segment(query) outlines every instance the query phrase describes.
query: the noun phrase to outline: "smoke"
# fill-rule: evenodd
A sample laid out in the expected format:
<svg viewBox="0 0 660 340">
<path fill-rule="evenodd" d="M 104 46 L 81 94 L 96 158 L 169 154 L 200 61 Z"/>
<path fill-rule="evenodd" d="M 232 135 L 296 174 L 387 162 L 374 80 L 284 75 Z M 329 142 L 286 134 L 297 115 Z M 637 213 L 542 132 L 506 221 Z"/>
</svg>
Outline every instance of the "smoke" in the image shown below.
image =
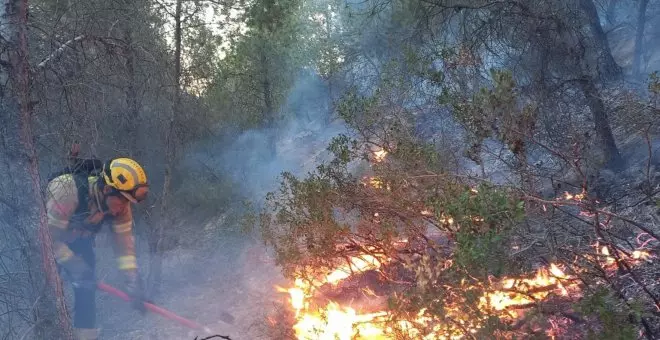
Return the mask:
<svg viewBox="0 0 660 340">
<path fill-rule="evenodd" d="M 263 203 L 266 193 L 276 189 L 279 183 L 279 177 L 282 172 L 290 172 L 297 176 L 303 176 L 307 173 L 315 170 L 316 166 L 329 159 L 330 153 L 326 149 L 332 138 L 346 131 L 344 123 L 339 120 L 332 120 L 332 100 L 327 83 L 313 72 L 305 71 L 296 80 L 281 110 L 286 119 L 275 127 L 248 130 L 219 142 L 209 144 L 201 151 L 193 155 L 194 158 L 203 159 L 206 164 L 215 169 L 223 176 L 228 177 L 234 185 L 233 189 L 244 199 L 251 201 L 256 205 Z"/>
</svg>

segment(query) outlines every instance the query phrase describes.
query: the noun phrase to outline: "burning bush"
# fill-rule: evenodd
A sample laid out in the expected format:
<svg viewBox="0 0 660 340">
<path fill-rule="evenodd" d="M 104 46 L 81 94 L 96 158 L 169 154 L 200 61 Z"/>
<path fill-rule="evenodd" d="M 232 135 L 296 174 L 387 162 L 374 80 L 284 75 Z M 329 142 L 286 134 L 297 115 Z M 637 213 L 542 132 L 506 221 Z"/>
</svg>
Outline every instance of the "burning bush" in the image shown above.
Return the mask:
<svg viewBox="0 0 660 340">
<path fill-rule="evenodd" d="M 637 269 L 653 265 L 654 252 L 644 240 L 633 244 L 626 235 L 646 235 L 650 243 L 658 241 L 656 230 L 612 212 L 583 187 L 581 191 L 560 194 L 556 199 L 545 199 L 529 191 L 530 185 L 503 186 L 461 174 L 440 160 L 452 158 L 441 154 L 442 150 L 410 137 L 409 128 L 395 120 L 379 123 L 374 117 L 386 117 L 387 109 L 374 98 L 364 101 L 353 95 L 340 108 L 343 117 L 357 129 L 358 140 L 340 135 L 329 147 L 336 157 L 303 180 L 285 173 L 279 191 L 267 195 L 268 206 L 261 217 L 261 228 L 266 243 L 274 248 L 277 261 L 292 282 L 291 287 L 277 287 L 278 291 L 288 294 L 288 307 L 292 313 L 290 325 L 297 339 L 407 339 L 518 338 L 560 338 L 652 336 L 660 307 L 657 290 L 648 287 L 653 274 L 643 275 Z M 368 161 L 368 170 L 356 173 L 355 163 Z M 658 273 L 652 269 L 643 273 Z"/>
</svg>

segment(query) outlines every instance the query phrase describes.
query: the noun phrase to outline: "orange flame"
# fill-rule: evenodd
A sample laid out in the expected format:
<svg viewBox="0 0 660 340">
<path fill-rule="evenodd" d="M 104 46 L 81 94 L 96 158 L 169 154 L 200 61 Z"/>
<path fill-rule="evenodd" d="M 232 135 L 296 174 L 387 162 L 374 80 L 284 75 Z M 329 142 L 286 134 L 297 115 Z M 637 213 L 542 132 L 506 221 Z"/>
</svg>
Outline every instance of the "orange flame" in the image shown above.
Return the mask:
<svg viewBox="0 0 660 340">
<path fill-rule="evenodd" d="M 378 177 L 363 177 L 362 185 L 366 186 L 370 186 L 377 189 L 382 189 L 384 188 L 388 190 L 391 190 L 390 185 L 383 182 L 383 180 Z"/>
<path fill-rule="evenodd" d="M 509 314 L 514 317 L 520 317 L 519 313 L 514 310 L 517 307 L 521 307 L 539 300 L 545 299 L 553 292 L 558 295 L 569 296 L 569 289 L 574 291 L 577 287 L 573 285 L 566 286 L 565 281 L 572 279 L 564 273 L 557 265 L 551 264 L 550 268 L 539 268 L 535 277 L 530 279 L 509 278 L 505 279 L 501 282 L 501 290 L 488 293 L 480 298 L 480 307 L 497 311 L 512 310 Z"/>
<path fill-rule="evenodd" d="M 610 247 L 606 245 L 602 246 L 597 242 L 593 246 L 596 250 L 598 256 L 589 256 L 594 260 L 600 263 L 606 271 L 612 272 L 618 269 L 616 256 L 613 256 L 610 252 Z M 640 247 L 631 252 L 629 256 L 626 251 L 619 249 L 615 250 L 620 261 L 624 261 L 629 265 L 634 266 L 639 265 L 644 262 L 651 262 L 654 257 L 646 250 Z"/>
<path fill-rule="evenodd" d="M 374 256 L 370 255 L 363 255 L 350 258 L 349 263 L 344 265 L 337 269 L 332 272 L 326 276 L 325 281 L 326 282 L 335 284 L 342 280 L 347 278 L 353 273 L 357 273 L 380 268 L 383 262 Z"/>
<path fill-rule="evenodd" d="M 374 153 L 374 161 L 377 162 L 383 162 L 388 153 L 385 150 L 381 149 L 382 150 L 376 151 Z"/>
<path fill-rule="evenodd" d="M 568 200 L 582 201 L 583 200 L 586 198 L 586 192 L 584 189 L 581 193 L 577 194 L 572 194 L 568 192 L 564 192 L 564 196 L 563 199 Z M 558 200 L 562 198 L 557 198 Z"/>
<path fill-rule="evenodd" d="M 486 320 L 472 320 L 465 315 L 459 306 L 448 307 L 445 316 L 457 321 L 458 325 L 442 325 L 432 317 L 425 314 L 424 309 L 407 320 L 393 320 L 393 315 L 387 311 L 362 313 L 350 306 L 342 306 L 339 302 L 331 301 L 324 304 L 313 301 L 312 296 L 317 287 L 297 277 L 292 288 L 278 288 L 279 292 L 289 292 L 289 303 L 295 314 L 294 331 L 298 340 L 325 339 L 396 339 L 392 326 L 412 337 L 422 339 L 465 339 L 465 331 L 476 333 Z M 495 284 L 499 288 L 480 297 L 479 308 L 485 311 L 495 312 L 506 318 L 517 318 L 523 313 L 519 310 L 531 303 L 548 298 L 552 294 L 566 296 L 578 290 L 577 284 L 558 265 L 552 264 L 547 268 L 539 268 L 533 278 L 506 278 Z M 353 274 L 379 268 L 390 260 L 383 257 L 366 255 L 351 257 L 347 262 L 318 280 L 319 285 L 330 283 L 335 285 Z M 451 266 L 451 260 L 447 260 L 444 265 Z M 370 295 L 374 295 L 373 291 L 365 288 Z"/>
</svg>

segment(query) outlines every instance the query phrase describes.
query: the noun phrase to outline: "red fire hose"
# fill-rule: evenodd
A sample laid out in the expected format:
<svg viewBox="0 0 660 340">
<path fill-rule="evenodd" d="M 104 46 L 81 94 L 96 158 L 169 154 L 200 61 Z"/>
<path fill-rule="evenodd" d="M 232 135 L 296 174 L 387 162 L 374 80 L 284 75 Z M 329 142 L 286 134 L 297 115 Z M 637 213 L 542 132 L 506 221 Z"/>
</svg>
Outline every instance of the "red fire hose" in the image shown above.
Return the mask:
<svg viewBox="0 0 660 340">
<path fill-rule="evenodd" d="M 191 320 L 182 317 L 170 311 L 163 308 L 147 302 L 143 302 L 146 309 L 152 312 L 160 315 L 168 319 L 175 321 L 184 326 L 193 329 L 203 331 L 208 334 L 211 334 L 211 330 L 207 327 L 201 325 Z M 98 289 L 110 294 L 114 295 L 118 297 L 127 302 L 131 302 L 131 298 L 124 292 L 107 284 L 102 282 L 98 282 L 97 285 Z"/>
</svg>

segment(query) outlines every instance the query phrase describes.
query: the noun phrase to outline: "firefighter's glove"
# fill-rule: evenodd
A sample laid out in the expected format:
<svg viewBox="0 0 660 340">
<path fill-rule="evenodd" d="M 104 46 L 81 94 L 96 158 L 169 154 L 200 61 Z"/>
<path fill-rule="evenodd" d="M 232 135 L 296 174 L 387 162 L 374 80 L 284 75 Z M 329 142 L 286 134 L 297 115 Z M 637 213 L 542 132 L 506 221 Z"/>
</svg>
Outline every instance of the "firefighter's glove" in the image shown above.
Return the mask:
<svg viewBox="0 0 660 340">
<path fill-rule="evenodd" d="M 146 312 L 146 308 L 144 305 L 145 302 L 148 302 L 145 298 L 143 286 L 141 281 L 136 272 L 131 272 L 126 274 L 126 289 L 128 294 L 132 301 L 132 307 L 138 310 L 143 314 Z"/>
<path fill-rule="evenodd" d="M 67 260 L 60 263 L 60 267 L 64 270 L 71 280 L 73 281 L 74 285 L 87 285 L 86 281 L 90 281 L 93 280 L 93 272 L 91 268 L 81 257 L 77 256 L 73 256 Z"/>
</svg>

